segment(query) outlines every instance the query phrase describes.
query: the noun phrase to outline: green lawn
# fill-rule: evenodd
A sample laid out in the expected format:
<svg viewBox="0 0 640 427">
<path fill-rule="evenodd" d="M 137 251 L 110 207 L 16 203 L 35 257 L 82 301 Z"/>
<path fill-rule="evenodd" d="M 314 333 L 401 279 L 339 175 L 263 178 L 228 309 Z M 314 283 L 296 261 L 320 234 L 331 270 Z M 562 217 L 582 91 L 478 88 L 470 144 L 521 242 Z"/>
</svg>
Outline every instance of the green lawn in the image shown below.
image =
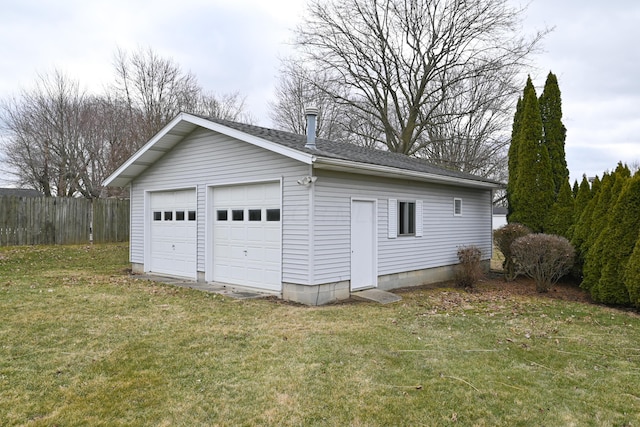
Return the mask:
<svg viewBox="0 0 640 427">
<path fill-rule="evenodd" d="M 127 245 L 0 248 L 0 425 L 60 426 L 77 425 L 162 425 L 428 426 L 441 425 L 518 426 L 640 426 L 640 318 L 637 314 L 583 303 L 481 292 L 470 294 L 454 289 L 404 291 L 402 302 L 387 306 L 361 302 L 318 307 L 295 306 L 272 299 L 240 301 L 186 289 L 165 286 L 128 277 Z"/>
</svg>

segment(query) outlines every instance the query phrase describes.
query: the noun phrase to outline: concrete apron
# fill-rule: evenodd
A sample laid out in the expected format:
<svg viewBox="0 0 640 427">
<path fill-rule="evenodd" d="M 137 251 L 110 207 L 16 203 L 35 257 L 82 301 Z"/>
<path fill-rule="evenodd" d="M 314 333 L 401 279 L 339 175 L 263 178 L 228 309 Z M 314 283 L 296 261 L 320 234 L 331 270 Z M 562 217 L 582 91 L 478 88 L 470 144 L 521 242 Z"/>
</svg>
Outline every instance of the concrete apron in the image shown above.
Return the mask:
<svg viewBox="0 0 640 427">
<path fill-rule="evenodd" d="M 169 285 L 193 289 L 218 294 L 236 299 L 252 299 L 263 298 L 273 295 L 268 293 L 264 293 L 235 289 L 230 285 L 218 283 L 197 282 L 192 280 L 161 276 L 147 274 L 142 275 L 134 275 L 135 278 L 157 282 Z M 388 304 L 402 300 L 401 296 L 379 289 L 367 289 L 360 291 L 352 292 L 350 296 L 355 299 L 383 304 Z"/>
<path fill-rule="evenodd" d="M 264 298 L 269 296 L 272 294 L 255 292 L 243 290 L 238 290 L 228 285 L 217 283 L 198 282 L 186 279 L 182 279 L 162 276 L 143 274 L 145 275 L 134 275 L 135 278 L 157 282 L 169 285 L 193 289 L 205 292 L 214 293 L 236 299 L 251 299 Z"/>
<path fill-rule="evenodd" d="M 378 289 L 368 289 L 360 291 L 352 292 L 351 295 L 353 298 L 367 301 L 371 301 L 376 302 L 382 304 L 387 304 L 395 302 L 402 300 L 402 298 L 396 294 Z"/>
</svg>

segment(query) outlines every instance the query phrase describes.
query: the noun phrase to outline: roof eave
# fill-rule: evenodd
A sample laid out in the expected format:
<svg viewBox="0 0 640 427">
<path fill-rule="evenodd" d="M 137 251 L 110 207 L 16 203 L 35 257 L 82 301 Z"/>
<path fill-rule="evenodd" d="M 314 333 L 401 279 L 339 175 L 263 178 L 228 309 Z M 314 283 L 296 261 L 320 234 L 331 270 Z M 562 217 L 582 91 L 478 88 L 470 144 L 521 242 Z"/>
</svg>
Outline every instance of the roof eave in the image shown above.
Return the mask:
<svg viewBox="0 0 640 427">
<path fill-rule="evenodd" d="M 123 187 L 130 184 L 130 182 L 142 173 L 158 159 L 156 158 L 149 162 L 150 153 L 159 151 L 154 147 L 164 139 L 169 137 L 172 130 L 181 123 L 188 123 L 193 125 L 190 131 L 198 127 L 205 128 L 268 150 L 307 164 L 312 164 L 314 157 L 309 154 L 284 146 L 208 120 L 203 118 L 186 113 L 180 113 L 121 166 L 102 182 L 104 186 Z M 187 135 L 185 134 L 167 146 L 169 147 L 160 151 L 167 152 L 182 140 Z"/>
<path fill-rule="evenodd" d="M 401 178 L 433 183 L 461 186 L 464 187 L 491 190 L 495 190 L 503 188 L 503 184 L 495 182 L 476 180 L 410 170 L 393 167 L 362 163 L 340 159 L 321 157 L 317 157 L 314 163 L 314 168 L 369 175 L 392 178 Z"/>
</svg>

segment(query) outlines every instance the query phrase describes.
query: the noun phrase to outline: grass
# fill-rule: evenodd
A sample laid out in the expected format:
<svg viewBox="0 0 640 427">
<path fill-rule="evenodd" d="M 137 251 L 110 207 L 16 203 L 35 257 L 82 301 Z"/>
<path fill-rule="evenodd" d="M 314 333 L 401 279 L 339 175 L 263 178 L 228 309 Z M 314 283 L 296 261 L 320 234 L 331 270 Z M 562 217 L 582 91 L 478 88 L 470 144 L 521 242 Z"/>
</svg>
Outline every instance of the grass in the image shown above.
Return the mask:
<svg viewBox="0 0 640 427">
<path fill-rule="evenodd" d="M 640 426 L 640 317 L 635 313 L 576 302 L 494 293 L 468 293 L 453 289 L 403 291 L 403 302 L 385 306 L 368 303 L 353 303 L 307 308 L 274 300 L 238 300 L 131 278 L 127 273 L 127 247 L 123 245 L 0 248 L 0 424 L 40 426 L 93 425 L 166 425 L 316 425 L 329 426 L 454 425 L 503 426 L 555 425 Z"/>
</svg>

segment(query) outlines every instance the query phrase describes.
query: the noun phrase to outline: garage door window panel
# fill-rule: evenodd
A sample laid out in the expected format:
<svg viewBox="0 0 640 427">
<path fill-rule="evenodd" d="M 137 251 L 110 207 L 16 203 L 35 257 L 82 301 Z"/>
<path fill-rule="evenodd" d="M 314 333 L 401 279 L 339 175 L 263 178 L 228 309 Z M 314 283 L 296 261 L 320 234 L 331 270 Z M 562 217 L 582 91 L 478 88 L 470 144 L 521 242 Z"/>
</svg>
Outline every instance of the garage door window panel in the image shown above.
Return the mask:
<svg viewBox="0 0 640 427">
<path fill-rule="evenodd" d="M 244 219 L 244 210 L 232 210 L 232 220 L 235 221 L 243 221 Z"/>
<path fill-rule="evenodd" d="M 262 213 L 261 209 L 249 209 L 248 213 L 249 219 L 249 221 L 261 221 L 261 217 L 262 217 L 261 213 Z"/>
<path fill-rule="evenodd" d="M 228 219 L 228 211 L 226 210 L 218 210 L 217 213 L 217 220 L 220 221 L 227 221 Z"/>
<path fill-rule="evenodd" d="M 266 220 L 270 222 L 273 221 L 280 221 L 280 209 L 267 209 L 266 212 Z"/>
</svg>

